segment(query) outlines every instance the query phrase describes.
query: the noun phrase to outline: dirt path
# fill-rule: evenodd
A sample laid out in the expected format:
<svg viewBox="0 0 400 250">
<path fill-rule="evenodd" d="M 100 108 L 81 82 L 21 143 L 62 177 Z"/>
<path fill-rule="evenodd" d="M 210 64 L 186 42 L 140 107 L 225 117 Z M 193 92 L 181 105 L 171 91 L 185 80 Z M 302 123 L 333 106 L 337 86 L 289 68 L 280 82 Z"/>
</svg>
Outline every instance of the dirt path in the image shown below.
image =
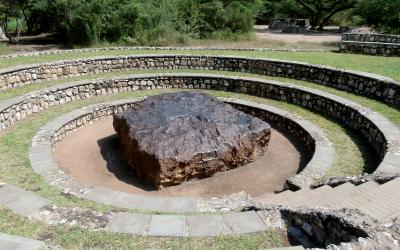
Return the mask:
<svg viewBox="0 0 400 250">
<path fill-rule="evenodd" d="M 57 145 L 53 154 L 54 158 L 65 172 L 87 183 L 108 187 L 116 190 L 140 194 L 179 196 L 208 197 L 222 196 L 244 191 L 255 197 L 270 192 L 281 190 L 286 178 L 295 174 L 301 164 L 301 153 L 287 137 L 277 131 L 273 130 L 270 144 L 267 153 L 256 161 L 248 165 L 201 180 L 191 181 L 181 185 L 164 189 L 157 192 L 136 178 L 122 159 L 119 148 L 119 143 L 112 126 L 112 118 L 107 118 L 72 133 Z"/>
<path fill-rule="evenodd" d="M 258 39 L 269 40 L 280 41 L 286 43 L 292 44 L 301 43 L 329 43 L 340 42 L 341 38 L 341 34 L 337 33 L 330 32 L 318 33 L 296 34 L 290 34 L 279 32 L 272 31 L 268 30 L 268 26 L 260 25 L 256 25 L 255 28 L 256 36 Z"/>
</svg>

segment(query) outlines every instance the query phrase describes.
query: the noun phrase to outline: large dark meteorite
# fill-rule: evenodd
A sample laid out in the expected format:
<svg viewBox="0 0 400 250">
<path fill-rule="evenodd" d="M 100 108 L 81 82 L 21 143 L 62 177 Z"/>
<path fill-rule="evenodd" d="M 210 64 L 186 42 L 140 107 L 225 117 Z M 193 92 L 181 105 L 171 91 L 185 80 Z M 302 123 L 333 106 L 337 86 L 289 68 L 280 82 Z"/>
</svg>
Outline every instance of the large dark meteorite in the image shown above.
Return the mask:
<svg viewBox="0 0 400 250">
<path fill-rule="evenodd" d="M 215 98 L 205 94 L 192 92 L 181 92 L 172 94 L 165 94 L 148 98 L 141 102 L 131 109 L 114 116 L 113 125 L 120 138 L 124 157 L 139 177 L 159 188 L 175 185 L 194 178 L 200 179 L 211 176 L 218 172 L 229 170 L 253 161 L 264 153 L 269 142 L 270 136 L 270 125 L 262 120 L 246 114 Z"/>
</svg>

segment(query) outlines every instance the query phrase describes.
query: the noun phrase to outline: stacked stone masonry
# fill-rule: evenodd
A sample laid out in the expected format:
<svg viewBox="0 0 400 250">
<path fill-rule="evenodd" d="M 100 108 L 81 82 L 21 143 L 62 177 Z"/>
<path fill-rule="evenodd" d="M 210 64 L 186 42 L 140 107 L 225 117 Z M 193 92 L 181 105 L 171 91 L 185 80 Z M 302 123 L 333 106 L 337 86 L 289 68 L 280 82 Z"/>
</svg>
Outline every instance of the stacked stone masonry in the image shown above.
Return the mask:
<svg viewBox="0 0 400 250">
<path fill-rule="evenodd" d="M 341 38 L 345 41 L 367 42 L 374 42 L 387 43 L 391 43 L 400 44 L 400 35 L 381 34 L 367 33 L 344 33 Z"/>
<path fill-rule="evenodd" d="M 107 79 L 90 82 L 81 82 L 63 85 L 53 88 L 32 93 L 0 103 L 0 129 L 3 130 L 18 121 L 32 114 L 53 106 L 94 96 L 106 95 L 138 90 L 178 88 L 183 89 L 195 89 L 216 90 L 241 93 L 283 101 L 301 106 L 335 119 L 347 126 L 357 131 L 367 139 L 379 154 L 381 159 L 386 158 L 378 169 L 383 171 L 398 172 L 398 165 L 400 138 L 400 133 L 397 127 L 385 118 L 345 99 L 329 94 L 320 91 L 297 87 L 290 85 L 272 81 L 266 81 L 257 79 L 228 77 L 211 75 L 193 75 L 177 74 L 175 75 L 139 75 L 122 78 Z"/>
<path fill-rule="evenodd" d="M 217 70 L 224 71 L 241 72 L 302 80 L 328 86 L 378 100 L 395 106 L 400 108 L 400 84 L 392 79 L 371 74 L 344 70 L 328 67 L 296 62 L 275 60 L 271 59 L 253 59 L 241 57 L 217 56 L 173 55 L 136 55 L 132 56 L 112 57 L 104 57 L 55 62 L 51 63 L 12 68 L 0 71 L 0 90 L 51 80 L 69 77 L 128 69 L 184 69 Z"/>
<path fill-rule="evenodd" d="M 340 47 L 340 51 L 344 53 L 355 53 L 372 55 L 391 56 L 400 56 L 400 36 L 393 35 L 379 34 L 355 34 L 349 33 L 342 35 L 342 41 Z"/>
</svg>

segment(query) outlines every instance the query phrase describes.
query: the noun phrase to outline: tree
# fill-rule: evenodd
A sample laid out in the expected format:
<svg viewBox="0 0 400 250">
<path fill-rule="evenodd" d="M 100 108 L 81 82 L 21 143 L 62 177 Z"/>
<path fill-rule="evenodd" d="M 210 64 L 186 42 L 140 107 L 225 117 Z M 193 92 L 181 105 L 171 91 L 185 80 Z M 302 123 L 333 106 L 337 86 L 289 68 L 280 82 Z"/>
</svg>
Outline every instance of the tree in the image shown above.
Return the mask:
<svg viewBox="0 0 400 250">
<path fill-rule="evenodd" d="M 20 25 L 21 9 L 21 7 L 24 2 L 24 0 L 0 0 L 0 20 L 3 31 L 6 37 L 8 38 L 11 43 L 16 44 L 18 43 L 20 34 L 21 32 L 22 25 Z M 11 19 L 15 19 L 16 24 L 16 28 L 14 34 L 11 34 L 9 30 L 9 22 Z"/>
<path fill-rule="evenodd" d="M 363 19 L 364 23 L 372 26 L 379 31 L 387 33 L 393 33 L 400 34 L 400 0 L 360 0 L 359 5 L 358 3 L 355 10 L 355 14 L 359 15 Z"/>
<path fill-rule="evenodd" d="M 312 0 L 294 0 L 300 5 L 301 5 L 308 14 L 310 20 L 311 28 L 314 29 L 316 28 L 321 29 L 325 26 L 332 17 L 338 13 L 352 8 L 357 4 L 357 0 L 318 0 L 320 1 Z"/>
</svg>

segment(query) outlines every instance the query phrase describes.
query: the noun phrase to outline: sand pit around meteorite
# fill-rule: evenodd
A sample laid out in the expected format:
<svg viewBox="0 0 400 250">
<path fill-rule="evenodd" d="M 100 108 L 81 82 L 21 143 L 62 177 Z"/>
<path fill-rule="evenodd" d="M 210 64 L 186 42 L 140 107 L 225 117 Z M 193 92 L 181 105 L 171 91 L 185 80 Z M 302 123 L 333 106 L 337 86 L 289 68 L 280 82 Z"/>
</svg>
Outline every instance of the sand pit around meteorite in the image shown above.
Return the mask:
<svg viewBox="0 0 400 250">
<path fill-rule="evenodd" d="M 87 184 L 102 186 L 119 191 L 138 194 L 162 196 L 218 197 L 244 191 L 255 197 L 271 192 L 281 190 L 286 179 L 292 176 L 306 164 L 306 153 L 301 150 L 302 144 L 292 137 L 272 128 L 270 141 L 267 152 L 255 161 L 242 167 L 219 173 L 211 177 L 200 180 L 189 181 L 177 186 L 168 187 L 158 191 L 150 185 L 146 184 L 135 175 L 129 166 L 123 159 L 119 139 L 114 130 L 112 116 L 81 128 L 68 135 L 56 145 L 52 156 L 61 169 L 71 176 Z"/>
</svg>

